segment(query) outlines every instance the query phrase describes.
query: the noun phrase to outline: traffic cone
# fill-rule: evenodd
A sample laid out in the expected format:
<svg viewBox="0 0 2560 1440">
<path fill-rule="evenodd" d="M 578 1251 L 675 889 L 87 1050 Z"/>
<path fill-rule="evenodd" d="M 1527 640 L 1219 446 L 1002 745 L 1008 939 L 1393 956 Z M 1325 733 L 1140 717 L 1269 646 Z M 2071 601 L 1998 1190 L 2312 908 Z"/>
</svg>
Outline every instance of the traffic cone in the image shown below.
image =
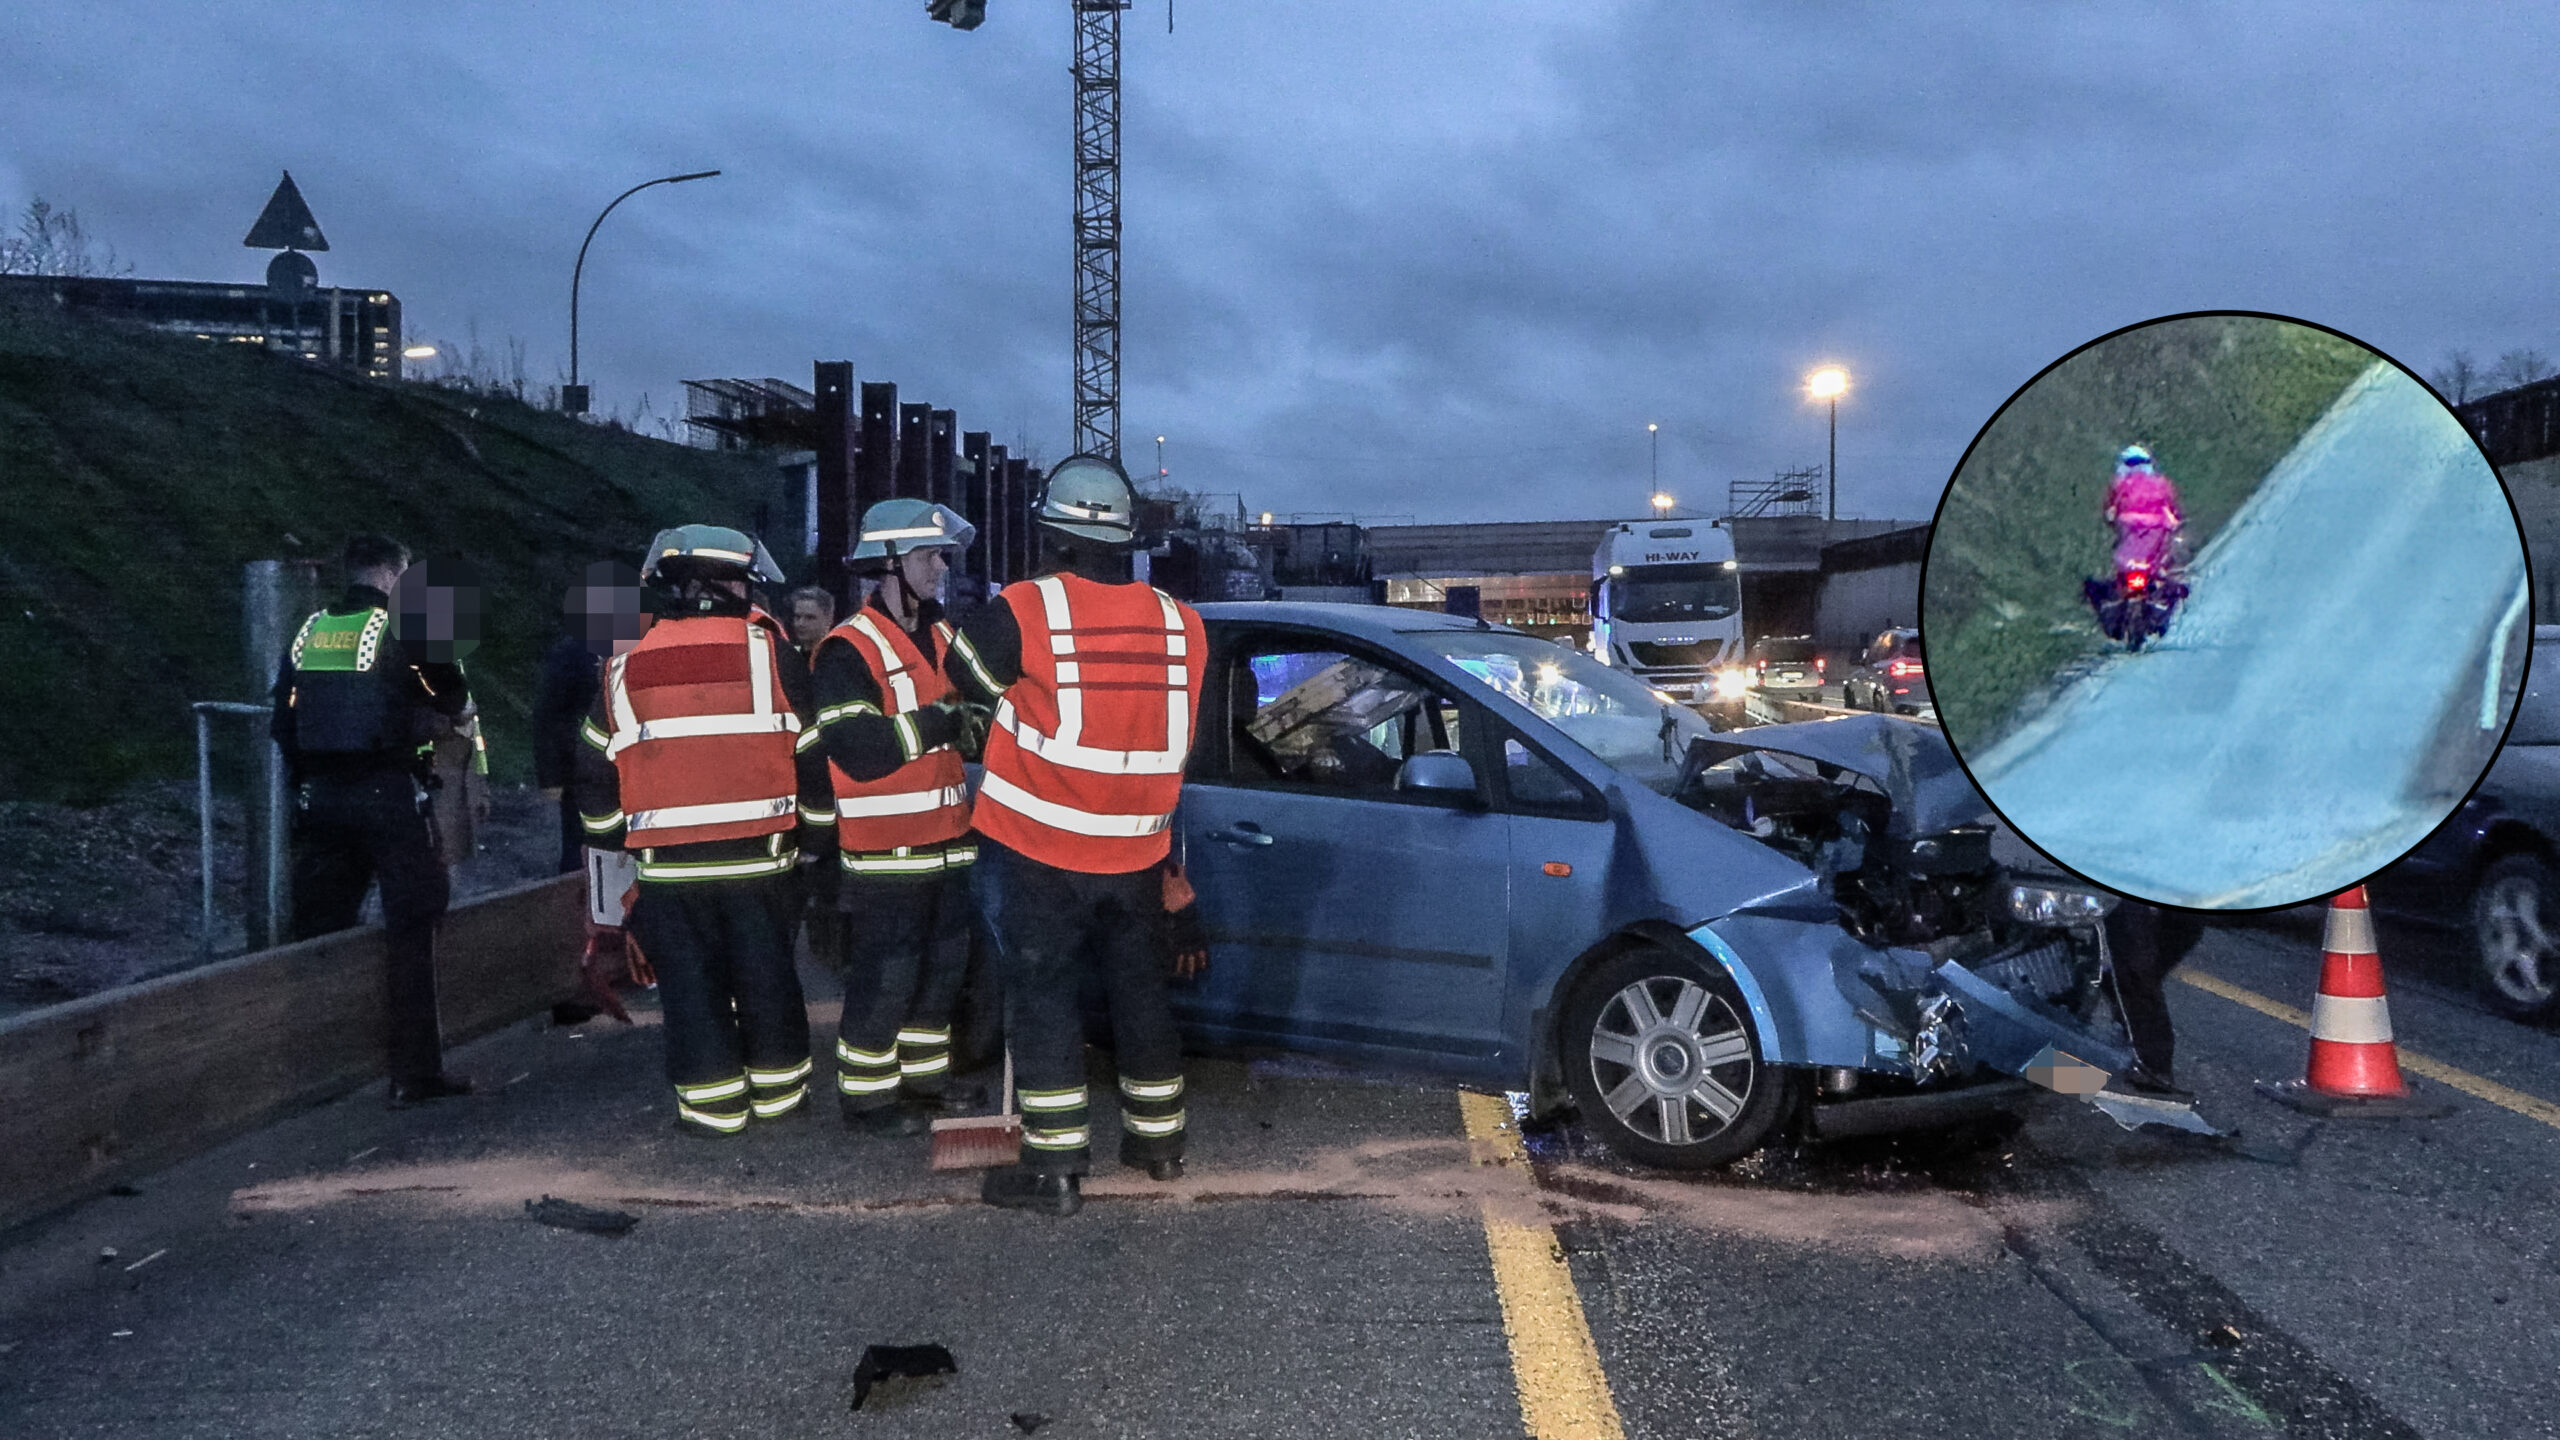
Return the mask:
<svg viewBox="0 0 2560 1440">
<path fill-rule="evenodd" d="M 2450 1114 L 2450 1107 L 2423 1103 L 2412 1097 L 2400 1070 L 2388 1015 L 2384 981 L 2366 894 L 2360 885 L 2332 898 L 2324 929 L 2322 972 L 2312 1011 L 2310 1048 L 2304 1080 L 2257 1085 L 2259 1091 L 2296 1109 L 2325 1116 L 2408 1117 Z"/>
</svg>

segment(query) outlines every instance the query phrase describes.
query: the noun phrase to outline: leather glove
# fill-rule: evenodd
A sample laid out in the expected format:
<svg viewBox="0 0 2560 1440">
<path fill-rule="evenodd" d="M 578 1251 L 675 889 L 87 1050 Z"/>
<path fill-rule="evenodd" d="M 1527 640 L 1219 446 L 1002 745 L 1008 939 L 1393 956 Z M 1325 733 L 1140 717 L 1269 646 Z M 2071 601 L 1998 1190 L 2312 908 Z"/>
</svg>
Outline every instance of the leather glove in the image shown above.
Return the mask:
<svg viewBox="0 0 2560 1440">
<path fill-rule="evenodd" d="M 929 708 L 939 712 L 950 729 L 952 745 L 965 760 L 975 761 L 981 758 L 992 717 L 992 710 L 952 697 L 947 697 Z"/>
</svg>

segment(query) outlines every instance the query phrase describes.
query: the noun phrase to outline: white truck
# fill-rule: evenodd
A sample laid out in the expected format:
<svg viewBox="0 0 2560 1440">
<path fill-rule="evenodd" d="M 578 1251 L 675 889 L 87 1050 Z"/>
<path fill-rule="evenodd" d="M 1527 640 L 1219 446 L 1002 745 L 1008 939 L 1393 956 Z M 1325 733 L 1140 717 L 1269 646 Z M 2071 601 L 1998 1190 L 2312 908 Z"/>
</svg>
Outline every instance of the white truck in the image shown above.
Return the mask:
<svg viewBox="0 0 2560 1440">
<path fill-rule="evenodd" d="M 1629 671 L 1672 699 L 1692 704 L 1738 703 L 1746 692 L 1741 586 L 1731 533 L 1717 520 L 1622 521 L 1604 535 L 1592 559 L 1592 650 L 1603 663 Z"/>
</svg>

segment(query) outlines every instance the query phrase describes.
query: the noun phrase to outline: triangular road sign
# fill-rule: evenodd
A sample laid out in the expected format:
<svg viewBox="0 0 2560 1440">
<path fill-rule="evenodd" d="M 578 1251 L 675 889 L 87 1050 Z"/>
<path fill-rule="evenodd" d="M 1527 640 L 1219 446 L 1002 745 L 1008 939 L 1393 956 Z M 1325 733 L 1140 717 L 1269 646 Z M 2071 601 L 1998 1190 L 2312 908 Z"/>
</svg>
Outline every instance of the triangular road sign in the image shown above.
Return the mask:
<svg viewBox="0 0 2560 1440">
<path fill-rule="evenodd" d="M 295 249 L 310 251 L 327 251 L 329 246 L 289 173 L 285 174 L 243 244 L 248 248 Z"/>
</svg>

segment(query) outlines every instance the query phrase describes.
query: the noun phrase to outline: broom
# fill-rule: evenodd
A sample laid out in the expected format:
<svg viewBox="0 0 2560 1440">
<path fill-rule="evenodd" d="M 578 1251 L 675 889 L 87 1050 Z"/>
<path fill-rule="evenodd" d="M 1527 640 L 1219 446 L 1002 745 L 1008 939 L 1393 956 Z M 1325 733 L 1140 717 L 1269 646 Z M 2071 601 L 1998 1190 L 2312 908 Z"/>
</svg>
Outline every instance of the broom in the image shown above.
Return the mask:
<svg viewBox="0 0 2560 1440">
<path fill-rule="evenodd" d="M 998 1115 L 934 1120 L 931 1125 L 932 1144 L 929 1168 L 936 1171 L 995 1168 L 1019 1162 L 1022 1133 L 1020 1118 L 1014 1112 L 1013 1065 L 1008 1044 L 1003 1067 L 1003 1109 Z"/>
</svg>

